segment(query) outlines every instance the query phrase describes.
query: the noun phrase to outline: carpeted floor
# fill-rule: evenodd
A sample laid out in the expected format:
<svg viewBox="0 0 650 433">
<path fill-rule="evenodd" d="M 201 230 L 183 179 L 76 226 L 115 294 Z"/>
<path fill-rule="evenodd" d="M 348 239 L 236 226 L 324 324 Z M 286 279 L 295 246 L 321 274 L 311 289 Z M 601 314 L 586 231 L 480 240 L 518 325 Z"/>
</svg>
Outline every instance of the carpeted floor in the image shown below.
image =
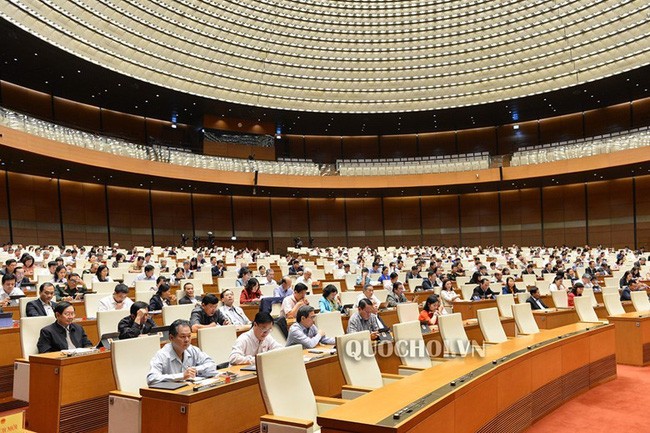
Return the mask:
<svg viewBox="0 0 650 433">
<path fill-rule="evenodd" d="M 650 367 L 645 368 L 617 365 L 617 379 L 598 386 L 571 400 L 547 415 L 524 432 L 527 433 L 640 433 L 650 432 L 650 421 L 647 416 L 650 408 Z"/>
</svg>

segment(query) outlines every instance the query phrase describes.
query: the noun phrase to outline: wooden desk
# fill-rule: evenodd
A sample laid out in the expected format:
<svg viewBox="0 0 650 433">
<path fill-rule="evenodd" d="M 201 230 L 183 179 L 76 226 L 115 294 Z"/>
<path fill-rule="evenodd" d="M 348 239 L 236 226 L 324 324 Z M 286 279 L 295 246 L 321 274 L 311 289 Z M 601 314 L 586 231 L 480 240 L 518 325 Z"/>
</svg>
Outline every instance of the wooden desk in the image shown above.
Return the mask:
<svg viewBox="0 0 650 433">
<path fill-rule="evenodd" d="M 30 356 L 30 403 L 28 409 L 28 428 L 39 433 L 77 432 L 94 432 L 105 431 L 108 423 L 108 393 L 116 389 L 112 369 L 110 352 L 68 358 L 59 353 L 53 353 Z"/>
<path fill-rule="evenodd" d="M 538 334 L 518 337 L 490 347 L 485 357 L 477 356 L 453 359 L 380 388 L 325 413 L 317 418 L 323 433 L 360 432 L 392 432 L 396 433 L 438 431 L 461 433 L 481 431 L 507 432 L 521 432 L 534 421 L 575 396 L 616 376 L 614 327 L 610 325 L 573 324 L 564 327 L 543 331 Z M 393 420 L 393 414 L 409 406 L 412 413 L 404 412 L 400 420 Z"/>
<path fill-rule="evenodd" d="M 545 310 L 533 310 L 533 315 L 537 324 L 540 329 L 552 329 L 571 324 L 579 322 L 579 319 L 575 309 L 571 308 L 567 309 L 560 309 L 550 308 Z"/>
<path fill-rule="evenodd" d="M 381 310 L 378 315 L 384 323 L 386 327 L 391 328 L 397 323 L 399 323 L 399 319 L 397 315 L 397 308 L 386 308 L 388 309 Z M 352 308 L 350 316 L 343 315 L 341 316 L 343 329 L 346 333 L 347 331 L 348 323 L 351 316 L 356 312 L 356 308 Z"/>
<path fill-rule="evenodd" d="M 615 325 L 616 343 L 616 357 L 617 363 L 640 366 L 644 366 L 650 364 L 650 312 L 629 312 L 621 315 L 609 316 L 608 320 Z"/>
<path fill-rule="evenodd" d="M 144 388 L 139 391 L 142 396 L 142 421 L 142 433 L 178 432 L 183 433 L 212 433 L 216 430 L 224 432 L 241 432 L 259 426 L 260 417 L 267 413 L 261 395 L 257 378 L 254 373 L 242 372 L 246 373 L 230 383 L 194 393 L 189 386 L 173 391 L 168 391 Z M 332 397 L 340 394 L 344 382 L 337 355 L 328 355 L 323 358 L 306 363 L 308 376 L 315 395 Z M 232 366 L 230 371 L 239 371 L 239 366 Z M 219 411 L 215 408 L 225 408 Z"/>
<path fill-rule="evenodd" d="M 384 342 L 378 349 L 379 353 L 376 356 L 380 369 L 384 373 L 398 374 L 398 368 L 402 363 L 399 357 L 394 351 L 392 342 Z M 470 342 L 475 342 L 480 345 L 484 343 L 484 338 L 476 319 L 471 319 L 464 322 L 464 327 Z M 442 356 L 444 347 L 439 330 L 435 327 L 433 331 L 429 334 L 424 334 L 423 338 L 428 348 L 430 346 L 435 350 L 439 348 Z M 516 336 L 516 326 L 513 318 L 501 318 L 501 322 L 507 336 L 512 337 Z M 389 354 L 389 356 L 382 356 L 382 354 Z M 436 353 L 431 353 L 431 355 L 436 355 Z"/>
<path fill-rule="evenodd" d="M 491 308 L 497 308 L 496 300 L 492 299 L 484 299 L 486 300 L 472 301 L 459 301 L 453 303 L 453 309 L 454 313 L 461 313 L 463 320 L 473 319 L 477 318 L 476 311 L 480 309 Z"/>
</svg>

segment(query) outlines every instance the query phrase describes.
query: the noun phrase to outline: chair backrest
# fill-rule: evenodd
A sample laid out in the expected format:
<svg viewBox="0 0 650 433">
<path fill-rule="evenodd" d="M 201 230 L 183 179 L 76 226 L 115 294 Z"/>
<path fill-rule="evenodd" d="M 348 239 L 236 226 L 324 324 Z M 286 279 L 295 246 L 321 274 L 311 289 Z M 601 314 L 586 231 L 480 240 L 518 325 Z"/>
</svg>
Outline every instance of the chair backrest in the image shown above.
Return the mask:
<svg viewBox="0 0 650 433">
<path fill-rule="evenodd" d="M 526 291 L 527 292 L 520 292 L 516 293 L 518 303 L 524 303 L 530 297 L 530 293 Z"/>
<path fill-rule="evenodd" d="M 476 311 L 479 325 L 485 341 L 492 343 L 500 343 L 508 340 L 500 320 L 499 315 L 498 308 L 494 308 L 480 309 Z"/>
<path fill-rule="evenodd" d="M 317 409 L 316 402 L 303 359 L 303 352 L 300 345 L 293 345 L 285 348 L 258 354 L 256 358 L 256 369 L 261 393 L 268 413 L 276 416 L 308 420 L 316 423 Z"/>
<path fill-rule="evenodd" d="M 270 334 L 278 343 L 282 345 L 286 345 L 287 339 L 279 325 L 275 322 L 271 330 Z"/>
<path fill-rule="evenodd" d="M 352 386 L 376 389 L 383 386 L 383 382 L 380 370 L 372 349 L 372 344 L 369 331 L 362 331 L 356 333 L 346 334 L 336 337 L 337 353 L 346 383 Z M 349 356 L 353 353 L 358 356 Z"/>
<path fill-rule="evenodd" d="M 419 316 L 419 307 L 417 303 L 413 302 L 409 302 L 407 303 L 403 303 L 397 304 L 397 315 L 400 323 L 404 323 L 413 321 L 417 321 Z"/>
<path fill-rule="evenodd" d="M 354 291 L 355 287 L 356 280 L 358 276 L 359 275 L 353 274 L 347 274 L 349 275 L 345 275 L 345 278 L 347 291 Z M 340 290 L 339 293 L 341 292 Z"/>
<path fill-rule="evenodd" d="M 27 303 L 32 301 L 38 299 L 37 297 L 24 297 L 19 299 L 19 307 L 20 317 L 27 317 L 26 313 L 26 309 Z"/>
<path fill-rule="evenodd" d="M 496 297 L 497 306 L 501 316 L 510 318 L 513 317 L 511 306 L 515 304 L 513 296 L 509 295 L 500 295 Z"/>
<path fill-rule="evenodd" d="M 124 284 L 130 287 L 134 287 L 134 283 L 135 279 L 139 274 L 137 273 L 125 272 L 123 276 L 123 284 Z"/>
<path fill-rule="evenodd" d="M 536 275 L 524 274 L 523 276 L 522 274 L 522 279 L 525 286 L 536 286 Z"/>
<path fill-rule="evenodd" d="M 151 293 L 156 291 L 157 289 L 155 280 L 142 280 L 138 281 L 135 281 L 135 289 L 136 293 L 139 292 L 148 291 Z"/>
<path fill-rule="evenodd" d="M 519 333 L 524 334 L 532 334 L 539 333 L 539 329 L 537 324 L 532 313 L 531 306 L 528 302 L 521 304 L 516 304 L 512 306 L 513 313 L 515 320 Z"/>
<path fill-rule="evenodd" d="M 617 293 L 603 293 L 603 300 L 607 311 L 610 316 L 624 314 L 625 310 L 620 300 L 620 295 Z"/>
<path fill-rule="evenodd" d="M 465 349 L 469 349 L 469 340 L 463 325 L 461 313 L 455 313 L 451 314 L 438 316 L 438 324 L 443 344 L 447 351 L 454 354 L 465 353 Z"/>
<path fill-rule="evenodd" d="M 545 296 L 545 295 L 549 295 L 551 294 L 550 285 L 545 282 L 541 284 L 537 285 L 540 295 Z M 548 274 L 543 274 L 546 275 L 550 275 Z"/>
<path fill-rule="evenodd" d="M 604 286 L 606 287 L 601 287 L 601 290 L 603 294 L 615 294 L 619 295 L 619 299 L 620 297 L 619 287 L 610 287 Z"/>
<path fill-rule="evenodd" d="M 223 291 L 223 288 L 229 288 L 236 287 L 236 283 L 237 279 L 236 274 L 232 277 L 226 277 L 228 276 L 220 277 L 218 279 L 218 286 L 221 291 Z M 228 272 L 230 271 L 225 271 Z"/>
<path fill-rule="evenodd" d="M 98 307 L 99 301 L 103 298 L 107 296 L 107 295 L 103 293 L 97 294 L 84 294 L 84 300 L 86 315 L 87 318 L 96 318 Z"/>
<path fill-rule="evenodd" d="M 170 306 L 164 305 L 162 311 L 162 317 L 164 326 L 169 326 L 174 321 L 178 319 L 189 320 L 192 311 L 196 306 L 193 304 L 183 304 L 179 305 L 172 305 Z"/>
<path fill-rule="evenodd" d="M 92 283 L 92 288 L 94 292 L 104 294 L 110 294 L 114 292 L 114 290 L 118 283 L 114 282 L 96 282 Z"/>
<path fill-rule="evenodd" d="M 204 284 L 213 284 L 213 283 L 211 271 L 210 269 L 206 271 L 196 272 L 193 274 L 194 279 L 201 281 Z"/>
<path fill-rule="evenodd" d="M 260 287 L 261 293 L 262 291 L 262 296 L 268 297 L 272 297 L 274 294 L 275 286 L 269 285 L 263 285 Z"/>
<path fill-rule="evenodd" d="M 425 368 L 431 367 L 431 362 L 427 348 L 423 338 L 419 322 L 417 321 L 410 321 L 393 325 L 393 331 L 395 339 L 395 347 L 403 365 L 412 367 Z M 403 341 L 406 343 L 399 343 Z"/>
<path fill-rule="evenodd" d="M 353 306 L 356 302 L 357 298 L 361 292 L 362 291 L 347 291 L 345 292 L 341 292 L 340 295 L 342 305 L 346 305 L 353 304 Z"/>
<path fill-rule="evenodd" d="M 385 303 L 389 292 L 387 290 L 383 289 L 378 289 L 380 290 L 374 290 L 374 292 L 373 294 L 378 298 L 380 303 Z"/>
<path fill-rule="evenodd" d="M 473 292 L 473 291 L 476 286 L 475 284 L 463 284 L 461 287 L 461 292 L 463 300 L 471 300 Z"/>
<path fill-rule="evenodd" d="M 241 293 L 244 289 L 244 287 L 239 286 L 241 287 L 231 287 L 227 288 L 229 289 L 233 292 L 234 298 L 234 305 L 237 306 L 241 306 L 240 300 L 241 296 Z M 222 293 L 225 289 L 220 286 L 220 290 Z"/>
<path fill-rule="evenodd" d="M 555 290 L 551 292 L 552 299 L 554 304 L 556 308 L 568 308 L 568 295 L 566 291 L 562 290 Z"/>
<path fill-rule="evenodd" d="M 149 290 L 144 290 L 142 291 L 136 291 L 135 294 L 135 301 L 138 302 L 144 302 L 148 304 L 150 303 L 151 297 L 156 293 Z"/>
<path fill-rule="evenodd" d="M 37 286 L 40 287 L 43 283 L 51 281 L 53 278 L 53 276 L 52 275 L 48 273 L 49 274 L 42 274 L 37 276 Z"/>
<path fill-rule="evenodd" d="M 98 336 L 100 339 L 102 335 L 109 333 L 114 333 L 118 331 L 118 324 L 120 320 L 129 315 L 129 311 L 116 310 L 112 311 L 103 311 L 97 312 L 97 326 Z"/>
<path fill-rule="evenodd" d="M 236 325 L 227 325 L 225 326 L 218 326 L 210 328 L 202 328 L 198 330 L 198 344 L 200 349 L 211 357 L 217 365 L 227 362 L 233 346 L 237 338 Z"/>
<path fill-rule="evenodd" d="M 94 276 L 94 274 L 88 273 L 86 274 L 82 274 L 82 280 L 84 284 L 88 287 L 91 287 L 92 285 L 92 280 Z"/>
<path fill-rule="evenodd" d="M 119 267 L 113 268 L 113 266 L 109 267 L 109 276 L 114 280 L 122 280 L 124 276 L 124 274 L 126 270 L 124 267 Z"/>
<path fill-rule="evenodd" d="M 37 317 L 22 317 L 20 320 L 20 337 L 22 353 L 23 358 L 28 359 L 30 355 L 38 354 L 37 344 L 40 334 L 41 329 L 51 324 L 55 321 L 55 318 L 51 316 L 39 316 Z"/>
<path fill-rule="evenodd" d="M 641 291 L 635 291 L 631 292 L 631 299 L 634 307 L 637 312 L 645 312 L 650 311 L 650 301 L 648 300 L 648 296 L 645 290 Z"/>
<path fill-rule="evenodd" d="M 598 306 L 598 303 L 595 296 L 593 288 L 583 288 L 582 297 L 586 297 L 590 298 L 592 307 L 594 307 L 594 308 Z"/>
<path fill-rule="evenodd" d="M 342 335 L 345 333 L 343 328 L 341 314 L 338 312 L 321 312 L 315 316 L 315 324 L 319 330 L 324 331 L 326 336 L 333 338 Z"/>
<path fill-rule="evenodd" d="M 310 306 L 318 310 L 319 306 L 320 298 L 322 298 L 322 294 L 309 294 L 311 295 L 306 295 L 306 298 Z"/>
<path fill-rule="evenodd" d="M 589 297 L 581 296 L 574 298 L 574 302 L 576 311 L 581 322 L 599 322 L 599 320 L 592 305 L 591 298 Z"/>
<path fill-rule="evenodd" d="M 465 284 L 469 283 L 469 280 L 472 278 L 469 276 L 457 276 L 456 279 L 457 288 Z"/>
<path fill-rule="evenodd" d="M 123 340 L 115 340 L 111 342 L 111 356 L 114 376 L 117 388 L 120 391 L 135 394 L 139 394 L 139 389 L 147 386 L 147 374 L 150 369 L 150 362 L 160 348 L 160 338 L 157 334 L 143 337 Z"/>
</svg>

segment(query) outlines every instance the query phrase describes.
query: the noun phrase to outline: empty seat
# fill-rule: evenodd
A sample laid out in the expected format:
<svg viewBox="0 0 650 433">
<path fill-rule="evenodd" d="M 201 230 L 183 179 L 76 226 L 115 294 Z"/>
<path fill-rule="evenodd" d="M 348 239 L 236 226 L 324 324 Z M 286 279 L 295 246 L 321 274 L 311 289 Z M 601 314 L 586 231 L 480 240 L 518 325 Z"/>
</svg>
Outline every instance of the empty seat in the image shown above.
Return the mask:
<svg viewBox="0 0 650 433">
<path fill-rule="evenodd" d="M 562 290 L 555 290 L 550 292 L 553 300 L 553 302 L 556 308 L 568 308 L 568 295 L 566 291 Z"/>
<path fill-rule="evenodd" d="M 224 364 L 228 363 L 229 356 L 237 338 L 237 333 L 236 326 L 232 325 L 219 326 L 208 328 L 202 328 L 198 330 L 198 344 L 200 349 L 211 357 L 216 364 L 220 367 Z"/>
<path fill-rule="evenodd" d="M 539 329 L 537 324 L 532 313 L 531 306 L 528 302 L 521 304 L 516 304 L 512 306 L 513 313 L 518 331 L 522 334 L 534 334 L 539 333 Z"/>
<path fill-rule="evenodd" d="M 513 316 L 512 310 L 511 306 L 515 304 L 514 296 L 510 295 L 500 295 L 496 297 L 497 305 L 500 315 L 504 317 L 512 318 Z"/>
<path fill-rule="evenodd" d="M 591 298 L 589 297 L 580 296 L 574 298 L 574 302 L 576 311 L 581 322 L 600 322 L 592 305 Z"/>
<path fill-rule="evenodd" d="M 397 315 L 400 323 L 410 322 L 413 321 L 417 321 L 420 313 L 418 304 L 413 302 L 403 303 L 397 304 Z"/>
<path fill-rule="evenodd" d="M 650 312 L 650 302 L 647 295 L 646 291 L 632 291 L 631 294 L 631 299 L 634 307 L 637 312 Z"/>
<path fill-rule="evenodd" d="M 465 354 L 469 349 L 469 345 L 470 343 L 463 325 L 462 317 L 460 313 L 455 313 L 447 315 L 442 315 L 438 317 L 438 324 L 444 347 L 449 354 Z"/>
<path fill-rule="evenodd" d="M 480 309 L 476 311 L 479 325 L 484 338 L 485 342 L 490 343 L 501 343 L 508 340 L 500 320 L 498 308 L 488 308 L 486 309 Z"/>
<path fill-rule="evenodd" d="M 342 318 L 340 312 L 321 312 L 315 316 L 315 324 L 319 330 L 324 331 L 326 336 L 333 338 L 345 334 L 342 323 Z"/>
<path fill-rule="evenodd" d="M 618 293 L 603 293 L 603 299 L 605 307 L 607 311 L 610 316 L 624 314 L 625 310 L 620 300 L 620 297 Z"/>
<path fill-rule="evenodd" d="M 178 319 L 189 320 L 192 310 L 197 306 L 193 304 L 182 304 L 180 305 L 172 305 L 170 306 L 164 305 L 162 311 L 162 317 L 164 326 L 168 326 L 176 320 Z"/>
<path fill-rule="evenodd" d="M 393 329 L 395 340 L 395 347 L 403 365 L 398 366 L 399 375 L 408 375 L 441 363 L 438 361 L 433 361 L 424 341 L 421 330 L 419 321 L 411 321 L 393 325 Z"/>
</svg>

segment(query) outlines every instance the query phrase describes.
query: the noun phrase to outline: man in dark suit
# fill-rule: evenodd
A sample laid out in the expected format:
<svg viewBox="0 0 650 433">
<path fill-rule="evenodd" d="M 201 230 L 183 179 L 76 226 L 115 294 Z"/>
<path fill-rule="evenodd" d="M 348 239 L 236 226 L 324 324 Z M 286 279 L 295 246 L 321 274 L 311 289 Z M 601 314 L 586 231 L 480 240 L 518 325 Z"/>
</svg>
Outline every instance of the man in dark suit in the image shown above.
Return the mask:
<svg viewBox="0 0 650 433">
<path fill-rule="evenodd" d="M 429 290 L 433 290 L 435 283 L 436 275 L 435 271 L 428 271 L 427 278 L 423 279 L 422 286 L 422 290 L 425 291 Z"/>
<path fill-rule="evenodd" d="M 539 291 L 538 287 L 533 287 L 529 289 L 530 297 L 525 301 L 530 304 L 532 310 L 542 310 L 548 308 L 542 300 Z"/>
<path fill-rule="evenodd" d="M 39 289 L 39 298 L 27 303 L 26 308 L 26 313 L 27 317 L 48 316 L 54 316 L 54 309 L 57 304 L 51 301 L 55 293 L 55 289 L 53 284 L 49 282 L 44 282 Z"/>
<path fill-rule="evenodd" d="M 41 329 L 37 346 L 39 353 L 57 352 L 70 349 L 92 347 L 93 343 L 88 338 L 82 326 L 74 323 L 75 315 L 74 307 L 68 301 L 63 301 L 56 304 L 54 310 L 56 321 L 52 324 Z"/>
<path fill-rule="evenodd" d="M 494 293 L 490 288 L 490 282 L 488 278 L 482 278 L 478 286 L 474 288 L 472 295 L 472 300 L 490 299 L 494 298 Z"/>
<path fill-rule="evenodd" d="M 149 334 L 152 328 L 156 326 L 152 319 L 149 316 L 148 306 L 145 302 L 139 301 L 132 304 L 130 308 L 130 315 L 122 319 L 118 324 L 119 339 L 127 339 Z"/>
<path fill-rule="evenodd" d="M 471 284 L 480 284 L 481 279 L 485 277 L 487 277 L 487 270 L 486 266 L 482 265 L 480 265 L 477 270 L 472 276 L 469 282 Z"/>
</svg>

